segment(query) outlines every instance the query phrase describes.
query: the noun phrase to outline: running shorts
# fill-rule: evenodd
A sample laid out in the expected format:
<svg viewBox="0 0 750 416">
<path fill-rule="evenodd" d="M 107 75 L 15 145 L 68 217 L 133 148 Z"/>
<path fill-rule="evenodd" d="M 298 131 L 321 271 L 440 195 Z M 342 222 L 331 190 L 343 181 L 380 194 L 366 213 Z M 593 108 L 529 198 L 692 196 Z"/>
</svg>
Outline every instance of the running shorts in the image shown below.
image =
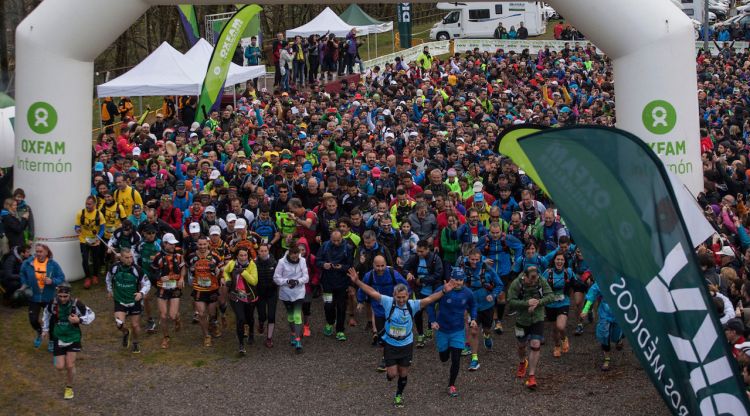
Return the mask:
<svg viewBox="0 0 750 416">
<path fill-rule="evenodd" d="M 114 312 L 124 312 L 128 316 L 134 316 L 142 314 L 142 305 L 139 301 L 129 306 L 124 305 L 115 301 L 114 304 Z"/>
<path fill-rule="evenodd" d="M 401 347 L 395 346 L 385 343 L 383 355 L 386 367 L 390 367 L 396 365 L 400 367 L 409 367 L 413 358 L 413 343 Z"/>
</svg>

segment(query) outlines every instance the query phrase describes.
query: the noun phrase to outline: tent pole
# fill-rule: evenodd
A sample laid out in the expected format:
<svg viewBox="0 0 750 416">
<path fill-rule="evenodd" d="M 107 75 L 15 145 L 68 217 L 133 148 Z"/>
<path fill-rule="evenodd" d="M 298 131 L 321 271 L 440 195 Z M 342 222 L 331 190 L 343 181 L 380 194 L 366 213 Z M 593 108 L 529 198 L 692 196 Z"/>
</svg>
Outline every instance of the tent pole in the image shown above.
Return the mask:
<svg viewBox="0 0 750 416">
<path fill-rule="evenodd" d="M 233 84 L 233 102 L 234 106 L 233 107 L 235 111 L 237 108 L 236 90 L 236 86 L 237 85 Z"/>
<path fill-rule="evenodd" d="M 371 58 L 370 53 L 370 35 L 368 32 L 367 39 L 367 52 L 368 60 L 372 59 Z"/>
<path fill-rule="evenodd" d="M 392 35 L 392 52 L 395 53 L 395 33 L 393 29 L 393 27 L 391 31 Z"/>
<path fill-rule="evenodd" d="M 142 96 L 140 96 L 139 99 L 139 114 L 142 114 L 143 112 L 142 100 Z"/>
<path fill-rule="evenodd" d="M 100 132 L 102 132 L 103 128 L 102 119 L 101 108 L 102 110 L 101 100 L 99 96 L 97 99 L 97 101 L 98 105 L 100 114 L 99 117 Z"/>
<path fill-rule="evenodd" d="M 376 35 L 375 40 L 375 52 L 377 58 L 378 55 L 378 38 Z"/>
</svg>

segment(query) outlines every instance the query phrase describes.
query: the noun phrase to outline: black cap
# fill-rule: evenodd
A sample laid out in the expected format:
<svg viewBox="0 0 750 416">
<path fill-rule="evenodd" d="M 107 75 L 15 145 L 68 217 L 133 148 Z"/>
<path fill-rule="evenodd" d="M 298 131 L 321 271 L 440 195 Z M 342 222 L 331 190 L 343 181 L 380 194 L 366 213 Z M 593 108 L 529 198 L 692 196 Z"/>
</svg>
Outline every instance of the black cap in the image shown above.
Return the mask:
<svg viewBox="0 0 750 416">
<path fill-rule="evenodd" d="M 737 318 L 733 318 L 728 321 L 723 325 L 723 329 L 726 330 L 731 330 L 739 334 L 743 334 L 745 329 L 744 325 L 741 319 Z"/>
</svg>

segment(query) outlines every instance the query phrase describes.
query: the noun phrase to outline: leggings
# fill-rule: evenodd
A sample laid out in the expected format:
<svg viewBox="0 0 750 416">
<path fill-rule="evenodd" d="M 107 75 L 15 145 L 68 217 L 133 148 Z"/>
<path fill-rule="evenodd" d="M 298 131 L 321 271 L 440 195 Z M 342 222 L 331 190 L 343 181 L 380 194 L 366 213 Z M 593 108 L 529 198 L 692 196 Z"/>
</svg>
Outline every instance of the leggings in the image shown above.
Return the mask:
<svg viewBox="0 0 750 416">
<path fill-rule="evenodd" d="M 91 277 L 99 274 L 104 256 L 103 248 L 105 247 L 100 243 L 98 246 L 91 246 L 85 243 L 79 243 L 82 259 L 82 264 L 84 272 L 86 278 L 91 278 Z M 90 260 L 92 264 L 90 265 Z"/>
<path fill-rule="evenodd" d="M 254 318 L 253 314 L 255 307 L 255 302 L 247 302 L 229 301 L 236 316 L 236 332 L 238 340 L 243 344 L 244 338 L 244 325 L 249 324 L 249 338 L 253 337 Z"/>
<path fill-rule="evenodd" d="M 302 299 L 294 301 L 283 301 L 287 314 L 287 320 L 290 326 L 290 330 L 295 336 L 298 340 L 302 334 Z"/>
<path fill-rule="evenodd" d="M 39 321 L 41 311 L 50 303 L 47 302 L 29 302 L 29 320 L 32 328 L 39 334 L 41 334 L 42 327 Z"/>
<path fill-rule="evenodd" d="M 265 323 L 266 321 L 270 324 L 274 324 L 275 322 L 276 309 L 278 296 L 278 286 L 258 286 L 257 290 L 258 292 L 258 319 L 260 323 Z"/>
<path fill-rule="evenodd" d="M 461 356 L 461 349 L 451 347 L 447 350 L 439 352 L 440 362 L 447 362 L 450 357 L 451 360 L 450 372 L 449 387 L 454 386 L 459 372 Z"/>
<path fill-rule="evenodd" d="M 344 332 L 347 300 L 347 287 L 332 289 L 323 293 L 324 301 L 324 308 L 326 321 L 328 325 L 336 324 L 336 332 Z"/>
<path fill-rule="evenodd" d="M 319 67 L 319 55 L 309 55 L 309 71 L 308 82 L 311 83 L 317 80 Z"/>
</svg>

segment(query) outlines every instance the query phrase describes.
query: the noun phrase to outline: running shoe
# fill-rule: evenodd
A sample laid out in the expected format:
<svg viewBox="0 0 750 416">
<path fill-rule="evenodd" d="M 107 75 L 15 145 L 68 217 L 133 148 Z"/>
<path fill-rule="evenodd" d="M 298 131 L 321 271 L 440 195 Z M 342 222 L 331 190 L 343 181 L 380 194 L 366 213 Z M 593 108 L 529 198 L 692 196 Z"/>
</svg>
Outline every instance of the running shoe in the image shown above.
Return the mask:
<svg viewBox="0 0 750 416">
<path fill-rule="evenodd" d="M 516 374 L 517 378 L 521 378 L 525 377 L 527 371 L 528 365 L 528 359 L 523 359 L 525 360 L 520 363 L 519 363 Z"/>
<path fill-rule="evenodd" d="M 263 322 L 259 322 L 258 325 L 257 333 L 259 334 L 263 334 L 264 332 L 264 326 L 265 326 Z M 223 319 L 225 319 L 224 317 Z"/>
<path fill-rule="evenodd" d="M 341 341 L 346 341 L 347 339 L 347 338 L 344 332 L 337 332 L 336 335 L 336 340 Z"/>
<path fill-rule="evenodd" d="M 471 360 L 468 370 L 471 371 L 475 371 L 479 369 L 480 367 L 478 360 Z"/>
<path fill-rule="evenodd" d="M 584 330 L 584 326 L 582 323 L 578 323 L 575 330 L 574 334 L 577 336 L 582 335 Z"/>
<path fill-rule="evenodd" d="M 140 354 L 141 352 L 140 347 L 138 342 L 133 342 L 132 347 L 132 353 L 135 354 Z"/>
<path fill-rule="evenodd" d="M 526 381 L 525 382 L 525 386 L 529 389 L 533 390 L 537 388 L 537 384 L 536 380 L 535 375 L 530 375 Z"/>
<path fill-rule="evenodd" d="M 561 347 L 562 351 L 562 353 L 568 353 L 570 350 L 570 345 L 568 337 L 566 336 L 567 337 L 563 338 Z"/>
<path fill-rule="evenodd" d="M 333 333 L 333 325 L 327 324 L 324 326 L 323 333 L 326 336 L 331 336 Z"/>
<path fill-rule="evenodd" d="M 129 330 L 127 330 L 127 332 L 123 335 L 122 340 L 122 347 L 124 348 L 128 348 L 130 345 L 130 334 L 131 334 Z"/>
<path fill-rule="evenodd" d="M 247 352 L 244 344 L 240 344 L 238 353 L 242 356 L 246 355 Z"/>
<path fill-rule="evenodd" d="M 204 338 L 203 346 L 206 347 L 211 347 L 212 345 L 212 337 L 209 335 L 205 335 Z"/>
<path fill-rule="evenodd" d="M 193 324 L 198 324 L 199 322 L 199 316 L 198 312 L 194 312 L 193 314 L 192 321 Z"/>
<path fill-rule="evenodd" d="M 353 317 L 351 317 L 348 323 L 350 327 L 354 327 L 358 326 L 358 324 L 357 320 Z"/>
<path fill-rule="evenodd" d="M 403 408 L 404 406 L 404 400 L 402 395 L 401 394 L 397 394 L 394 399 L 394 406 L 398 408 Z"/>
<path fill-rule="evenodd" d="M 180 317 L 175 320 L 175 332 L 179 332 L 182 326 Z"/>
<path fill-rule="evenodd" d="M 153 318 L 149 318 L 147 322 L 146 331 L 149 334 L 154 334 L 156 331 L 156 326 L 157 326 L 156 322 Z"/>
<path fill-rule="evenodd" d="M 562 354 L 561 351 L 561 347 L 559 346 L 554 346 L 553 351 L 553 357 L 558 358 L 560 358 Z"/>
<path fill-rule="evenodd" d="M 311 332 L 309 324 L 305 324 L 303 327 L 303 337 L 309 337 L 311 336 Z"/>
<path fill-rule="evenodd" d="M 504 331 L 504 329 L 501 320 L 500 322 L 499 320 L 495 322 L 494 328 L 494 332 L 499 335 L 501 335 Z"/>
<path fill-rule="evenodd" d="M 70 400 L 74 398 L 74 392 L 72 388 L 73 387 L 65 387 L 64 394 L 64 399 L 66 400 Z"/>
<path fill-rule="evenodd" d="M 425 344 L 424 339 L 425 338 L 424 335 L 418 335 L 417 337 L 416 348 L 424 348 Z"/>
<path fill-rule="evenodd" d="M 424 334 L 425 339 L 432 339 L 433 335 L 433 333 L 432 329 L 425 329 Z"/>
<path fill-rule="evenodd" d="M 42 338 L 40 334 L 38 334 L 34 341 L 33 346 L 34 344 L 34 348 L 39 348 L 42 342 Z"/>
<path fill-rule="evenodd" d="M 303 353 L 303 349 L 301 340 L 300 339 L 296 339 L 298 340 L 295 340 L 295 346 L 294 344 L 295 351 L 298 355 L 299 354 Z"/>
<path fill-rule="evenodd" d="M 624 338 L 623 336 L 615 345 L 615 347 L 617 351 L 621 351 L 623 349 L 624 345 Z"/>
<path fill-rule="evenodd" d="M 453 397 L 454 398 L 459 396 L 458 392 L 455 386 L 450 386 L 448 390 L 449 397 Z"/>
<path fill-rule="evenodd" d="M 48 352 L 54 352 L 54 341 L 49 340 L 48 343 L 47 348 Z"/>
<path fill-rule="evenodd" d="M 169 340 L 170 340 L 169 336 L 164 336 L 161 343 L 161 348 L 164 349 L 168 349 L 169 347 Z"/>
<path fill-rule="evenodd" d="M 379 341 L 379 337 L 377 333 L 373 333 L 372 336 L 372 340 L 371 345 L 373 346 L 377 346 Z"/>
<path fill-rule="evenodd" d="M 386 370 L 385 360 L 381 358 L 380 362 L 379 363 L 376 368 L 376 371 L 379 372 L 385 372 Z"/>
<path fill-rule="evenodd" d="M 94 275 L 91 280 L 92 285 L 97 285 L 99 284 L 99 280 L 98 276 Z"/>
<path fill-rule="evenodd" d="M 271 348 L 273 347 L 273 342 L 271 338 L 267 338 L 265 341 L 265 346 L 270 349 Z"/>
<path fill-rule="evenodd" d="M 471 354 L 471 348 L 469 345 L 465 345 L 461 353 L 462 356 L 467 356 Z"/>
<path fill-rule="evenodd" d="M 221 327 L 218 322 L 214 321 L 213 324 L 214 329 L 212 335 L 214 338 L 218 338 L 222 336 L 222 332 Z M 249 336 L 253 333 L 252 332 L 251 330 Z"/>
<path fill-rule="evenodd" d="M 84 281 L 84 286 L 83 284 L 84 289 L 89 289 L 91 286 L 91 280 L 90 278 L 86 278 Z"/>
<path fill-rule="evenodd" d="M 488 335 L 489 336 L 484 336 L 484 345 L 487 350 L 492 350 L 493 346 L 493 341 L 492 337 Z"/>
<path fill-rule="evenodd" d="M 610 359 L 611 358 L 608 357 L 604 358 L 603 362 L 600 367 L 601 371 L 603 371 L 605 372 L 610 370 Z"/>
</svg>

